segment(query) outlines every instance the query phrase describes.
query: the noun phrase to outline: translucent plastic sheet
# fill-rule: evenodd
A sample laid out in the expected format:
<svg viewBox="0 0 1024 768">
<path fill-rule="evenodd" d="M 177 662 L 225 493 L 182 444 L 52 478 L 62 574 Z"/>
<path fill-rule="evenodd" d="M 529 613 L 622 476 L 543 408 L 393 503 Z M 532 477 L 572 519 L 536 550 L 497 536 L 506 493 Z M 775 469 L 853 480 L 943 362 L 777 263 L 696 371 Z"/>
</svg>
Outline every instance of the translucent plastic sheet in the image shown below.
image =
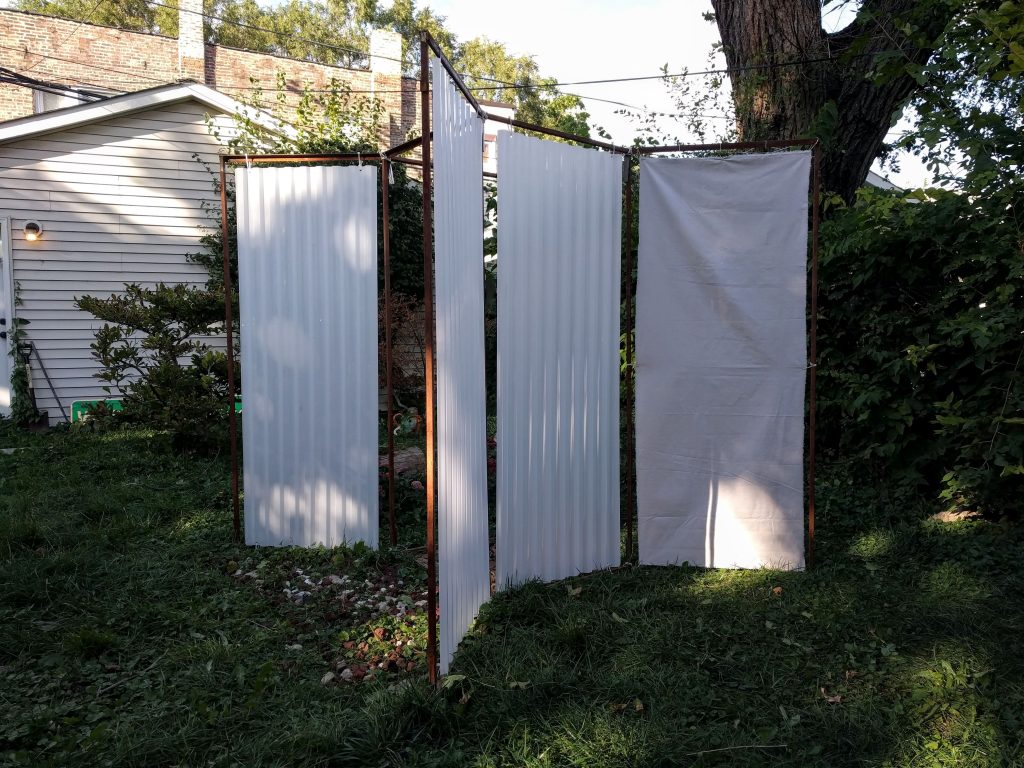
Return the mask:
<svg viewBox="0 0 1024 768">
<path fill-rule="evenodd" d="M 446 674 L 456 648 L 490 593 L 486 443 L 486 407 L 483 294 L 483 178 L 482 157 L 483 123 L 458 92 L 439 61 L 433 62 L 432 126 L 433 130 L 436 315 L 438 551 L 440 612 L 440 674 Z"/>
<path fill-rule="evenodd" d="M 622 157 L 503 132 L 498 137 L 498 461 L 497 579 L 499 587 L 535 578 L 552 580 L 619 564 L 619 337 Z"/>
<path fill-rule="evenodd" d="M 245 535 L 247 544 L 271 545 L 334 546 L 361 541 L 376 549 L 378 538 L 377 174 L 376 167 L 317 167 L 239 168 L 236 173 L 240 308 Z"/>
</svg>

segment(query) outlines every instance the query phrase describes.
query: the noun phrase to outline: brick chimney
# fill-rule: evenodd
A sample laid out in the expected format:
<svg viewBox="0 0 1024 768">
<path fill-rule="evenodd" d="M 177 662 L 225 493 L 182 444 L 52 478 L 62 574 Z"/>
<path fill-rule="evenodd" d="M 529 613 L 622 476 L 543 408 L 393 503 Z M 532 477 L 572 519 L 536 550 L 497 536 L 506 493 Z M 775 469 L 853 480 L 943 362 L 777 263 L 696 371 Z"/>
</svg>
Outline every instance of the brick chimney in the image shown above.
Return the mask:
<svg viewBox="0 0 1024 768">
<path fill-rule="evenodd" d="M 192 80 L 205 84 L 205 52 L 203 8 L 203 0 L 179 0 L 178 64 L 179 68 L 179 80 Z"/>
<path fill-rule="evenodd" d="M 402 69 L 402 36 L 390 30 L 372 29 L 370 39 L 370 69 L 374 74 L 381 75 L 400 76 Z"/>
</svg>

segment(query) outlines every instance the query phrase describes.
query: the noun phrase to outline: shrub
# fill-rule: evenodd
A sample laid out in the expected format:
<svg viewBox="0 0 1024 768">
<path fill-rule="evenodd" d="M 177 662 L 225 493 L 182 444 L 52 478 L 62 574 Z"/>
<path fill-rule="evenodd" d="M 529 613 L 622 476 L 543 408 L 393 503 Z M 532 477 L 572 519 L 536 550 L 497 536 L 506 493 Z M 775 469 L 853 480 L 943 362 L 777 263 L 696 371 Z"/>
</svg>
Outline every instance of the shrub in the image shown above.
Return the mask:
<svg viewBox="0 0 1024 768">
<path fill-rule="evenodd" d="M 823 448 L 861 461 L 889 480 L 937 489 L 951 505 L 972 507 L 996 514 L 1021 512 L 1024 468 L 1024 397 L 1019 379 L 1024 340 L 1024 309 L 1020 294 L 1024 271 L 1024 255 L 1019 221 L 1022 185 L 1012 182 L 981 197 L 940 190 L 902 194 L 865 189 L 855 206 L 837 211 L 824 226 L 821 264 L 820 379 L 820 437 Z"/>
<path fill-rule="evenodd" d="M 218 292 L 193 288 L 185 285 L 159 285 L 151 289 L 130 283 L 123 294 L 106 298 L 82 297 L 76 304 L 105 322 L 91 347 L 102 368 L 99 378 L 107 383 L 106 390 L 116 389 L 123 397 L 123 412 L 104 416 L 169 431 L 176 447 L 183 449 L 215 450 L 226 442 L 230 412 L 227 403 L 227 366 L 225 353 L 212 348 L 206 339 L 221 331 L 223 319 L 223 296 Z"/>
</svg>

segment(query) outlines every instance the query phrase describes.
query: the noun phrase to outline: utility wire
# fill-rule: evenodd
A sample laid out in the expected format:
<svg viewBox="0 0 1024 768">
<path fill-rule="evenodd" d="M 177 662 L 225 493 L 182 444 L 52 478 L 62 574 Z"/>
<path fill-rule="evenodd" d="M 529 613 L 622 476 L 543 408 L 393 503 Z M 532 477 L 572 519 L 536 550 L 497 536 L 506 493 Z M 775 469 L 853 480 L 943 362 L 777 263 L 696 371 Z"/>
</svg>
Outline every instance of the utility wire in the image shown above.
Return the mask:
<svg viewBox="0 0 1024 768">
<path fill-rule="evenodd" d="M 675 73 L 590 80 L 519 84 L 466 73 L 459 73 L 463 78 L 493 82 L 496 86 L 471 88 L 470 90 L 553 88 L 565 86 L 590 85 L 668 79 L 683 79 L 691 77 L 781 68 L 806 64 L 835 61 L 836 57 L 830 56 L 797 59 L 780 62 Z M 174 10 L 181 10 L 230 25 L 267 33 L 282 38 L 369 58 L 372 54 L 361 50 L 300 37 L 292 34 L 229 19 L 200 11 L 184 9 L 154 0 L 144 0 L 149 4 Z M 847 58 L 854 58 L 904 53 L 898 49 L 853 54 Z M 405 59 L 383 56 L 374 57 L 405 64 Z"/>
<path fill-rule="evenodd" d="M 80 20 L 76 27 L 71 30 L 52 50 L 59 51 L 67 44 L 69 40 L 79 32 L 84 24 L 88 23 L 99 8 L 107 0 L 97 0 L 84 19 Z M 41 58 L 35 63 L 28 67 L 25 71 L 30 71 L 40 64 L 45 59 Z"/>
<path fill-rule="evenodd" d="M 140 79 L 159 84 L 166 84 L 167 81 L 156 79 L 135 73 L 82 61 L 55 56 L 51 54 L 42 54 L 31 51 L 26 48 L 14 47 L 0 44 L 0 49 L 40 56 L 52 60 L 75 64 L 93 69 L 110 72 L 127 76 L 127 77 Z"/>
<path fill-rule="evenodd" d="M 590 80 L 531 83 L 513 83 L 483 76 L 460 73 L 464 79 L 494 83 L 494 85 L 471 87 L 472 91 L 550 89 L 566 86 L 595 85 L 645 81 L 683 79 L 691 77 L 730 74 L 746 71 L 760 71 L 814 63 L 823 63 L 836 60 L 832 55 L 739 67 L 710 69 L 698 71 L 685 71 L 678 73 L 610 78 Z M 230 25 L 262 32 L 286 39 L 362 57 L 370 57 L 369 53 L 358 49 L 318 41 L 275 30 L 189 9 L 181 9 L 158 0 L 145 0 L 148 4 L 173 10 L 181 10 Z M 36 62 L 30 69 L 36 66 L 45 58 L 72 63 L 134 77 L 133 73 L 39 53 L 29 52 L 40 57 L 40 62 Z M 620 102 L 575 93 L 563 92 L 569 96 L 607 102 L 634 109 L 640 109 Z M 369 89 L 359 90 L 349 89 L 348 93 L 404 93 L 406 89 Z M 857 53 L 849 58 L 902 53 L 898 50 Z M 233 86 L 220 86 L 226 90 L 264 90 L 257 87 Z M 404 59 L 385 56 L 374 57 L 405 64 Z M 331 92 L 331 89 L 305 89 L 311 92 Z M 152 78 L 141 77 L 157 84 L 161 81 Z M 22 50 L 1 45 L 9 50 Z"/>
<path fill-rule="evenodd" d="M 76 94 L 95 100 L 106 98 L 103 94 L 48 81 L 28 76 L 23 72 L 18 72 L 9 68 L 0 66 L 0 77 L 6 83 L 27 87 L 56 95 L 67 95 L 69 90 L 74 90 Z"/>
</svg>

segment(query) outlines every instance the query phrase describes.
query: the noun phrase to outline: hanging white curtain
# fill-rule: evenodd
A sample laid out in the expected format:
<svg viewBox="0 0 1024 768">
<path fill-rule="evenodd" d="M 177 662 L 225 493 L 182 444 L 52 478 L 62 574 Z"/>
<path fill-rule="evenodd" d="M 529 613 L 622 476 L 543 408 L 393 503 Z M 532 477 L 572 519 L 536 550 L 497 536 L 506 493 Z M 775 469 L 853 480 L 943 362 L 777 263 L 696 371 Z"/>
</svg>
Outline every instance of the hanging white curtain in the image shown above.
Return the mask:
<svg viewBox="0 0 1024 768">
<path fill-rule="evenodd" d="M 804 568 L 803 505 L 804 387 L 807 367 L 805 317 L 806 309 L 809 151 L 724 158 L 644 159 L 641 163 L 636 348 L 637 372 L 636 417 L 639 560 L 646 564 L 689 564 L 710 567 L 755 567 Z"/>
<path fill-rule="evenodd" d="M 552 580 L 619 564 L 619 337 L 622 157 L 503 132 L 498 137 L 498 462 L 497 581 L 501 587 L 534 578 Z"/>
<path fill-rule="evenodd" d="M 440 674 L 446 674 L 456 648 L 490 594 L 486 438 L 486 408 L 483 293 L 483 176 L 482 159 L 483 123 L 459 93 L 439 62 L 434 60 L 432 110 L 434 182 L 437 410 L 437 458 L 438 550 L 440 605 Z"/>
<path fill-rule="evenodd" d="M 375 549 L 378 539 L 377 175 L 376 167 L 318 167 L 241 168 L 236 173 L 243 407 L 243 439 L 246 543 L 261 545 L 334 546 L 362 541 Z"/>
</svg>

